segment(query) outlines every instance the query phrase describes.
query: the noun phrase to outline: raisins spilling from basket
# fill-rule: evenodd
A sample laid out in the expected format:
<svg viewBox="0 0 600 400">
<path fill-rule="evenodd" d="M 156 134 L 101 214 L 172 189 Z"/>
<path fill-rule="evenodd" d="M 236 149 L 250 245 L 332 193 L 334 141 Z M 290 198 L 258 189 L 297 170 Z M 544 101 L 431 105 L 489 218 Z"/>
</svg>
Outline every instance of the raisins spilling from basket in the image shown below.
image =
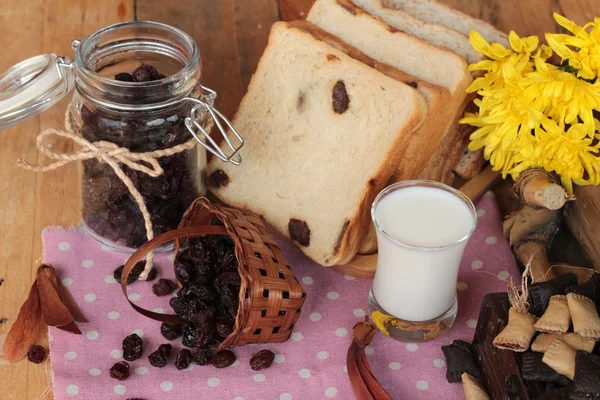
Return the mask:
<svg viewBox="0 0 600 400">
<path fill-rule="evenodd" d="M 182 241 L 175 262 L 176 277 L 182 286 L 170 300 L 170 304 L 176 314 L 186 321 L 182 328 L 164 324 L 160 330 L 166 338 L 172 340 L 181 335 L 182 345 L 196 349 L 194 360 L 201 365 L 209 364 L 215 348 L 229 335 L 233 332 L 235 320 L 237 314 L 241 281 L 238 273 L 233 241 L 227 235 L 208 235 L 203 237 L 191 238 Z M 221 221 L 213 220 L 212 225 L 222 225 Z M 228 364 L 223 362 L 218 365 Z"/>
<path fill-rule="evenodd" d="M 125 185 L 110 166 L 95 160 L 84 161 L 83 193 L 83 217 L 88 228 L 98 235 L 118 244 L 133 248 L 137 248 L 147 240 L 145 226 L 141 211 Z M 184 122 L 190 112 L 191 106 L 183 106 L 174 111 L 170 110 L 161 115 L 152 114 L 149 118 L 137 113 L 119 115 L 84 105 L 81 110 L 81 135 L 90 142 L 107 141 L 136 153 L 142 153 L 168 149 L 186 142 L 192 138 Z M 196 150 L 192 149 L 157 159 L 164 173 L 156 178 L 122 165 L 123 171 L 143 197 L 152 221 L 155 236 L 177 227 L 185 210 L 198 196 L 200 183 L 198 179 Z M 165 78 L 154 66 L 144 64 L 130 72 L 122 72 L 115 75 L 114 79 L 123 82 L 146 82 Z"/>
</svg>

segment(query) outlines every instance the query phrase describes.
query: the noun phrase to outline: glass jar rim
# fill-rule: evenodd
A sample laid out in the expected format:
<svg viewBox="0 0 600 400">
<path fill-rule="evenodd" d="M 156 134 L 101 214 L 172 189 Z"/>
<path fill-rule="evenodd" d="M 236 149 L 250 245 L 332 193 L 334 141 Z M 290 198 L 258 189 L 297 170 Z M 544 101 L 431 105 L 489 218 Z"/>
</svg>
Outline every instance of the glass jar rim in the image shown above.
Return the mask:
<svg viewBox="0 0 600 400">
<path fill-rule="evenodd" d="M 200 51 L 195 41 L 190 35 L 179 29 L 166 24 L 152 21 L 127 21 L 113 24 L 100 29 L 83 39 L 76 47 L 75 63 L 79 70 L 94 77 L 101 82 L 123 87 L 135 87 L 154 86 L 162 84 L 166 82 L 171 82 L 179 80 L 191 73 L 201 59 Z M 157 80 L 145 82 L 128 82 L 118 81 L 112 78 L 102 76 L 89 66 L 83 53 L 86 49 L 85 44 L 90 43 L 109 32 L 130 27 L 137 27 L 158 28 L 175 34 L 186 41 L 189 45 L 191 50 L 191 54 L 185 66 L 177 72 L 164 78 Z"/>
<path fill-rule="evenodd" d="M 471 237 L 477 226 L 478 218 L 476 207 L 468 196 L 459 190 L 443 183 L 431 180 L 419 179 L 421 180 L 410 180 L 398 182 L 387 187 L 378 194 L 372 204 L 371 209 L 371 217 L 376 230 L 384 235 L 384 236 L 395 244 L 412 250 L 425 251 L 437 251 L 454 247 L 466 241 Z M 383 229 L 377 220 L 376 213 L 377 206 L 384 197 L 395 191 L 405 189 L 411 187 L 426 187 L 443 190 L 457 197 L 465 203 L 469 209 L 473 218 L 473 222 L 469 231 L 462 237 L 454 242 L 439 246 L 418 246 L 405 243 L 395 238 Z"/>
</svg>

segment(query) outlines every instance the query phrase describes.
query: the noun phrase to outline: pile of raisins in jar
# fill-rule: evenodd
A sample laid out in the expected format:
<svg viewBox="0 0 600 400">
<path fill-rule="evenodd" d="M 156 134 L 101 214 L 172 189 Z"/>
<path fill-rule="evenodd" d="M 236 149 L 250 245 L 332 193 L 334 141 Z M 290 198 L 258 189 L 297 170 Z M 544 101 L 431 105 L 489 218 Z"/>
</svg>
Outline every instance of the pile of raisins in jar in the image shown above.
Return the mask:
<svg viewBox="0 0 600 400">
<path fill-rule="evenodd" d="M 191 139 L 184 122 L 190 111 L 188 105 L 160 113 L 143 114 L 139 113 L 124 113 L 96 108 L 86 103 L 81 109 L 82 127 L 82 136 L 90 142 L 107 141 L 135 152 L 143 153 L 170 148 L 186 142 Z M 133 248 L 138 247 L 146 241 L 146 233 L 142 214 L 137 204 L 122 181 L 118 178 L 111 167 L 94 159 L 84 162 L 83 191 L 83 217 L 88 227 L 98 235 L 115 243 Z M 154 235 L 158 235 L 177 227 L 183 214 L 187 208 L 199 195 L 200 180 L 198 170 L 197 150 L 193 149 L 157 159 L 164 172 L 160 177 L 152 177 L 121 164 L 123 170 L 143 197 L 152 219 Z M 123 81 L 140 82 L 163 78 L 153 66 L 144 64 L 131 73 L 122 72 L 116 75 L 115 79 Z"/>
</svg>

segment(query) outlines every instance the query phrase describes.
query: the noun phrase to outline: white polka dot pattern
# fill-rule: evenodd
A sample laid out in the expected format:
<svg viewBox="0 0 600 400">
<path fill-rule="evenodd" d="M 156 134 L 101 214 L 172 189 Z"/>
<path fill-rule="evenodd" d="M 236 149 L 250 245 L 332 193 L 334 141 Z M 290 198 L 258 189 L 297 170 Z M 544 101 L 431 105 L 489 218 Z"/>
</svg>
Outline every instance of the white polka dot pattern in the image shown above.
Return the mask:
<svg viewBox="0 0 600 400">
<path fill-rule="evenodd" d="M 123 385 L 119 384 L 119 385 L 114 386 L 114 392 L 115 394 L 122 395 L 126 393 L 126 387 Z"/>
</svg>

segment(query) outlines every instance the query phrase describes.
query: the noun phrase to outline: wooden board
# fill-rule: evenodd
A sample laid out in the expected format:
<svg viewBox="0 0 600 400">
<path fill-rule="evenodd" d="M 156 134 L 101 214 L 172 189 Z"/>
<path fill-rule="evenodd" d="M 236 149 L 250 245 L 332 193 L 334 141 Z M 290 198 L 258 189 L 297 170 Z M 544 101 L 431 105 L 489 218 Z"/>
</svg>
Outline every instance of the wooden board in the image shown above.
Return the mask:
<svg viewBox="0 0 600 400">
<path fill-rule="evenodd" d="M 234 113 L 266 44 L 270 25 L 279 17 L 278 0 L 78 0 L 0 0 L 0 48 L 4 51 L 0 60 L 0 72 L 26 58 L 46 52 L 72 56 L 71 42 L 113 22 L 141 19 L 157 20 L 179 26 L 194 36 L 200 47 L 204 62 L 203 70 L 204 82 L 219 92 L 218 105 L 230 117 Z M 78 223 L 80 203 L 78 169 L 76 164 L 48 174 L 34 174 L 17 168 L 14 163 L 23 156 L 32 163 L 39 158 L 35 149 L 35 137 L 41 127 L 61 127 L 66 101 L 39 117 L 0 133 L 0 277 L 6 280 L 0 288 L 0 318 L 8 317 L 9 323 L 0 328 L 0 340 L 12 323 L 30 285 L 41 254 L 41 230 L 48 225 L 73 225 Z M 557 9 L 581 24 L 600 14 L 600 3 L 595 0 L 444 0 L 463 11 L 496 24 L 501 29 L 513 29 L 522 34 L 540 34 L 557 29 L 550 12 Z M 47 386 L 45 368 L 22 361 L 14 366 L 5 366 L 0 359 L 0 399 L 37 399 Z M 281 14 L 288 17 L 296 12 L 302 18 L 311 6 L 306 0 L 281 0 Z"/>
</svg>

